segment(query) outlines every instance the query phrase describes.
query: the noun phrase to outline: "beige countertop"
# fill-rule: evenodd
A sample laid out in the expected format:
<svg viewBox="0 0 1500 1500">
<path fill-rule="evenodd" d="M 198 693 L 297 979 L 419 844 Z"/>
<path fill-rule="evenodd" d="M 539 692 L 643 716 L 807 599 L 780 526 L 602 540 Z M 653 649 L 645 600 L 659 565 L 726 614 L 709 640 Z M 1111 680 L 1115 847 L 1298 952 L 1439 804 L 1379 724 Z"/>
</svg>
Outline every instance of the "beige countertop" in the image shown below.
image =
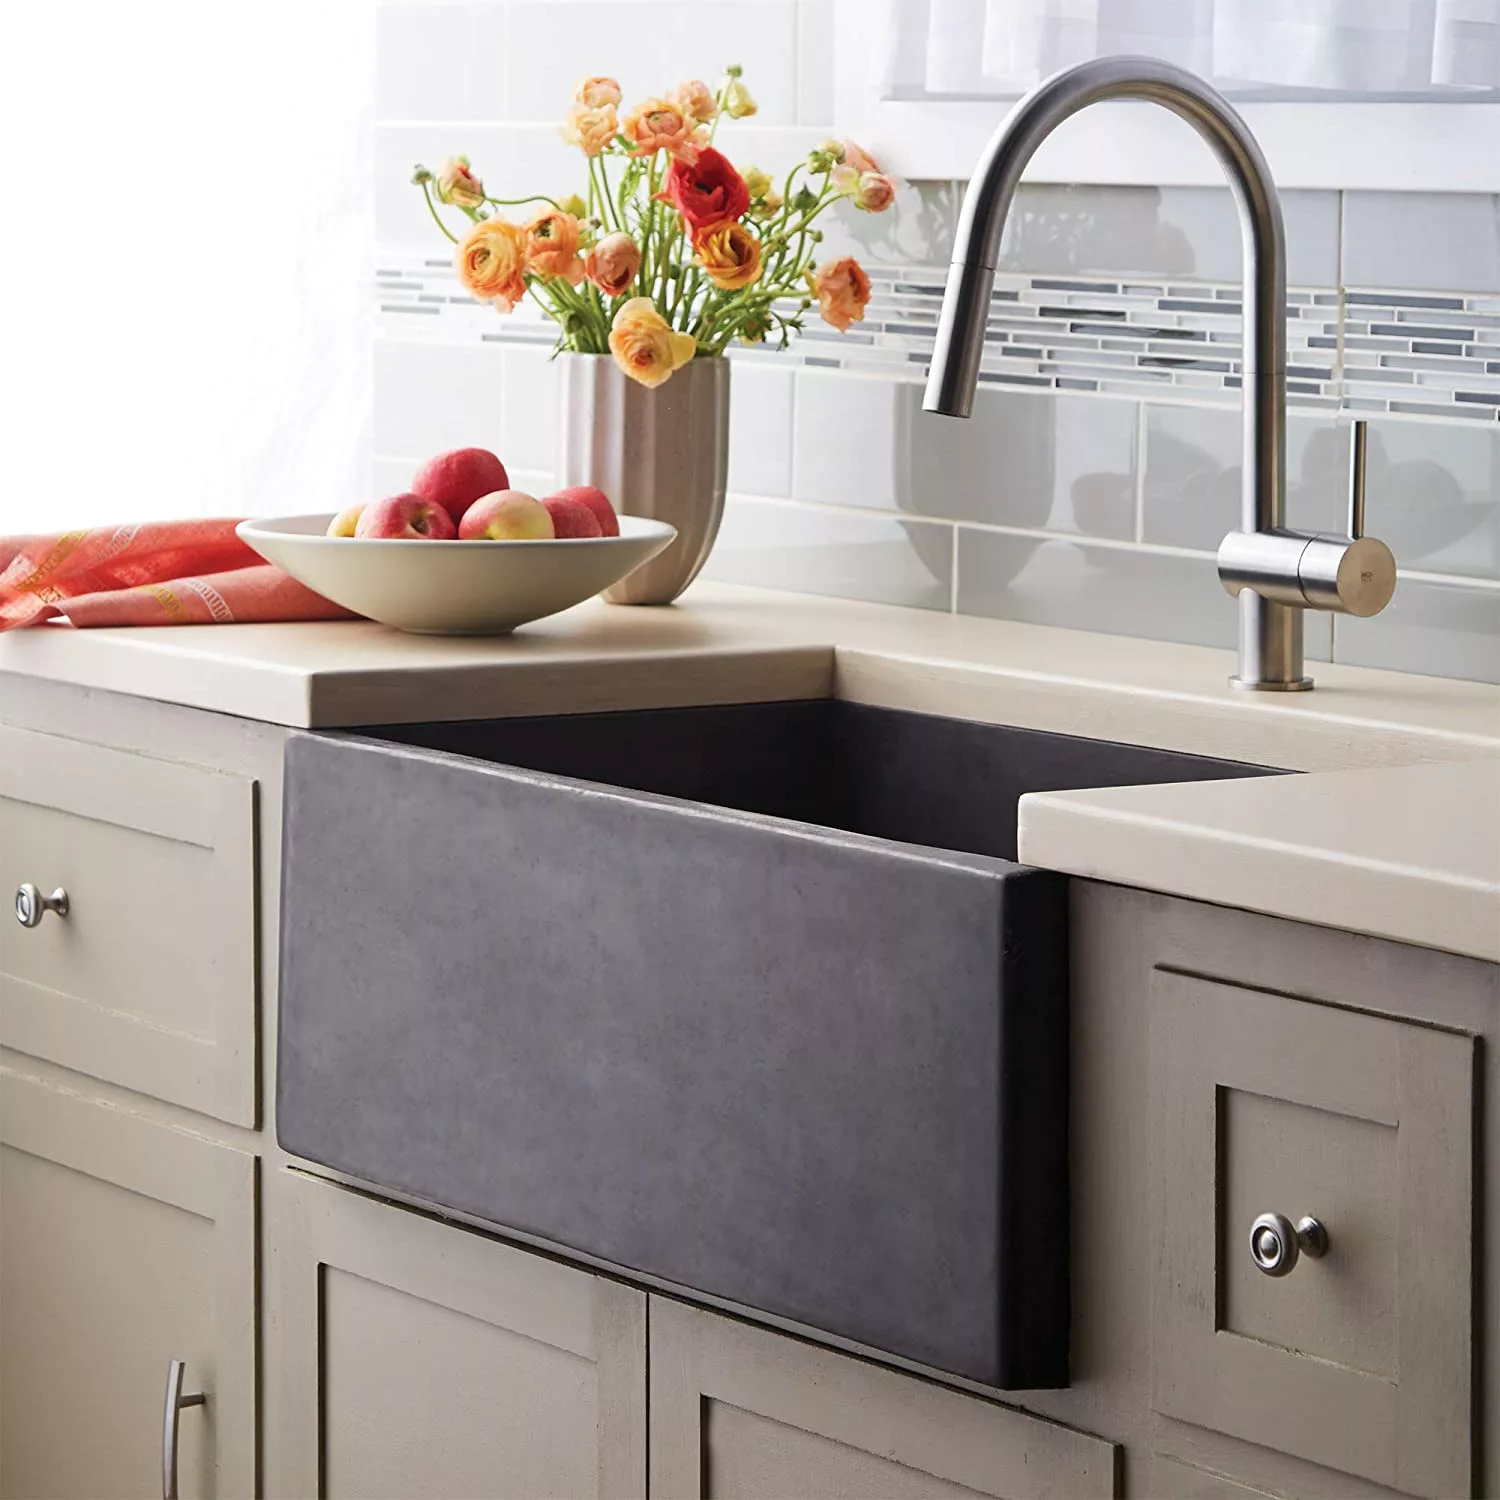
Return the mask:
<svg viewBox="0 0 1500 1500">
<path fill-rule="evenodd" d="M 0 670 L 304 728 L 823 696 L 1226 757 L 1323 775 L 1033 796 L 1022 802 L 1022 858 L 1034 864 L 1490 958 L 1500 954 L 1500 687 L 1311 662 L 1316 691 L 1290 695 L 1242 693 L 1230 688 L 1231 652 L 715 584 L 699 584 L 668 610 L 587 604 L 504 639 L 409 637 L 366 622 L 87 631 L 52 626 L 0 636 Z"/>
</svg>

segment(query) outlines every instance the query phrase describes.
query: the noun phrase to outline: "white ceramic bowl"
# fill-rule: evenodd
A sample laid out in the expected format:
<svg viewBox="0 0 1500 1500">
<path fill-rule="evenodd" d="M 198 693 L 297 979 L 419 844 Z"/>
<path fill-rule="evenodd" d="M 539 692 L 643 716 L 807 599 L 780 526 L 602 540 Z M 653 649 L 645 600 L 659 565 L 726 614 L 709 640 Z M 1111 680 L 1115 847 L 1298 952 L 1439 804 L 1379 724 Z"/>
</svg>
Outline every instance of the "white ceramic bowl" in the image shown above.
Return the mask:
<svg viewBox="0 0 1500 1500">
<path fill-rule="evenodd" d="M 557 540 L 481 541 L 335 538 L 325 535 L 331 513 L 245 521 L 236 530 L 253 550 L 322 596 L 361 615 L 409 632 L 432 634 L 499 634 L 571 607 L 602 591 L 666 548 L 678 533 L 671 525 L 653 519 L 621 516 L 619 537 Z"/>
</svg>

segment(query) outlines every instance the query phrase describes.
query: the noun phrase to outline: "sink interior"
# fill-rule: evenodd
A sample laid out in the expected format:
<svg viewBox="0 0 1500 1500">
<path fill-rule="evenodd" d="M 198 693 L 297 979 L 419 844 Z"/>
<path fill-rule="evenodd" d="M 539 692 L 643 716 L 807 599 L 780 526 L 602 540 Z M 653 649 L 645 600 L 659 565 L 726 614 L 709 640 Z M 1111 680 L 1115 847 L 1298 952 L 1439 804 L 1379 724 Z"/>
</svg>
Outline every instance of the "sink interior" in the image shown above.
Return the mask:
<svg viewBox="0 0 1500 1500">
<path fill-rule="evenodd" d="M 1218 779 L 1275 774 L 1267 768 L 1168 751 L 822 699 L 814 700 L 394 726 L 361 731 L 374 737 L 496 763 L 969 854 L 1015 860 L 1018 798 L 1026 792 Z"/>
</svg>

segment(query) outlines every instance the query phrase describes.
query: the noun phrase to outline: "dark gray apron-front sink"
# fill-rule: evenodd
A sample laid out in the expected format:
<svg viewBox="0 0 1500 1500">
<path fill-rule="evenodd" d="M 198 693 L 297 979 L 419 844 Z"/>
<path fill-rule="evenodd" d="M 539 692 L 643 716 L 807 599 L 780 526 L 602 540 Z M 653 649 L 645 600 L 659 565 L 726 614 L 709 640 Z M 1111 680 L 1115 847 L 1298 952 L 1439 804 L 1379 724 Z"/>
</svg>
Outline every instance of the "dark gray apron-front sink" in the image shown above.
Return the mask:
<svg viewBox="0 0 1500 1500">
<path fill-rule="evenodd" d="M 1017 797 L 1025 791 L 1260 774 L 1256 768 L 1112 744 L 823 701 L 391 728 L 355 735 L 296 734 L 286 748 L 277 1136 L 290 1153 L 612 1263 L 998 1387 L 1058 1386 L 1068 1382 L 1067 1008 L 1065 879 L 1014 864 Z"/>
</svg>

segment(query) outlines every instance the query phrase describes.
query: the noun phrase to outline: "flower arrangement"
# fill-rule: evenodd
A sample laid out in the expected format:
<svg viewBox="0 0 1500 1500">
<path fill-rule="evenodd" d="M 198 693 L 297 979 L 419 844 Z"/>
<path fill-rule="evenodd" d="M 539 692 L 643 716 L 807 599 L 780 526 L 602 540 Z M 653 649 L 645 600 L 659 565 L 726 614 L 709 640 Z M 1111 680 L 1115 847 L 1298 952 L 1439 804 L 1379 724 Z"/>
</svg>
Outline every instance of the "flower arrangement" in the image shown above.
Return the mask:
<svg viewBox="0 0 1500 1500">
<path fill-rule="evenodd" d="M 862 319 L 871 293 L 868 277 L 853 257 L 816 264 L 822 232 L 814 222 L 830 205 L 846 197 L 862 212 L 881 213 L 893 203 L 895 184 L 860 147 L 849 141 L 828 140 L 792 168 L 780 186 L 754 166 L 741 173 L 714 144 L 721 121 L 754 115 L 756 107 L 738 67 L 729 67 L 717 90 L 696 79 L 618 113 L 623 95 L 615 78 L 589 77 L 579 82 L 561 132 L 586 158 L 586 195 L 492 198 L 464 155 L 447 158 L 436 173 L 418 165 L 413 176 L 439 229 L 453 242 L 459 276 L 474 297 L 508 314 L 528 295 L 559 325 L 558 350 L 611 356 L 627 376 L 648 387 L 658 386 L 691 359 L 720 356 L 735 338 L 753 344 L 778 334 L 781 348 L 815 302 L 824 321 L 841 331 Z M 439 206 L 462 213 L 469 222 L 461 237 L 448 228 Z M 524 224 L 503 216 L 498 209 L 541 205 Z"/>
</svg>

